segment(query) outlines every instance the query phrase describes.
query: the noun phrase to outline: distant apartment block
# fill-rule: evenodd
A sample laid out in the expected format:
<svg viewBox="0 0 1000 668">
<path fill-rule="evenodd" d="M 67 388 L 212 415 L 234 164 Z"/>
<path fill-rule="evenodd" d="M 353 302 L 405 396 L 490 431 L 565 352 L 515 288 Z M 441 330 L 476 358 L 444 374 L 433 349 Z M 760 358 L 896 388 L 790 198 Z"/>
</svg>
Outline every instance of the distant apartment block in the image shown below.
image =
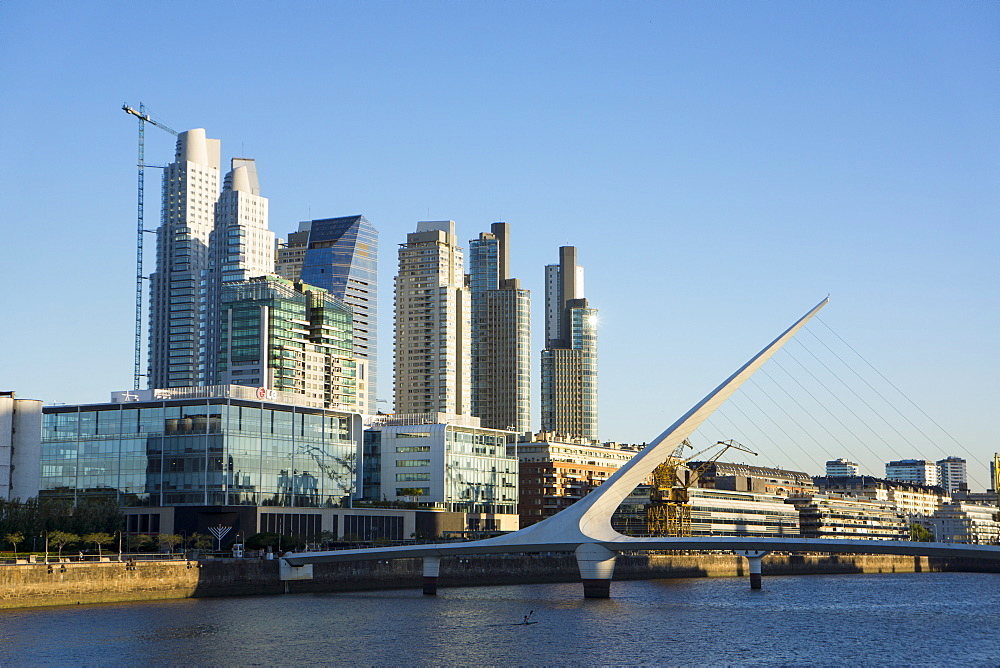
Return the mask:
<svg viewBox="0 0 1000 668">
<path fill-rule="evenodd" d="M 936 462 L 939 476 L 940 486 L 950 493 L 954 493 L 963 490 L 968 490 L 967 471 L 967 465 L 966 460 L 955 456 L 951 456 Z"/>
<path fill-rule="evenodd" d="M 892 461 L 885 464 L 885 476 L 887 480 L 912 483 L 921 485 L 934 486 L 940 485 L 939 470 L 935 463 L 925 460 L 908 459 Z"/>
<path fill-rule="evenodd" d="M 827 461 L 825 467 L 827 477 L 852 477 L 860 474 L 860 468 L 858 464 L 843 458 Z"/>
<path fill-rule="evenodd" d="M 520 501 L 518 509 L 521 529 L 551 516 L 582 498 L 605 481 L 639 452 L 639 447 L 616 443 L 599 443 L 577 438 L 560 437 L 551 433 L 540 432 L 527 441 L 521 441 L 509 448 L 509 453 L 515 451 L 520 463 Z"/>
</svg>

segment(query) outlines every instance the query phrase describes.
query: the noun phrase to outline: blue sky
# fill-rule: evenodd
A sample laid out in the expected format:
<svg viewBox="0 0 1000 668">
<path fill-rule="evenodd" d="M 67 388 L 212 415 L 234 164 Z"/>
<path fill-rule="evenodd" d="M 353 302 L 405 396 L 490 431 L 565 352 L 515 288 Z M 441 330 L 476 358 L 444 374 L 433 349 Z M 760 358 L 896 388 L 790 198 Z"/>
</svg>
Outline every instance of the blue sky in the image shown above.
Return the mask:
<svg viewBox="0 0 1000 668">
<path fill-rule="evenodd" d="M 421 219 L 454 219 L 461 237 L 471 239 L 499 219 L 512 224 L 515 273 L 534 294 L 535 372 L 541 341 L 542 267 L 557 260 L 558 245 L 576 245 L 587 272 L 587 296 L 601 312 L 601 435 L 608 440 L 647 442 L 827 292 L 833 297 L 822 318 L 966 448 L 978 467 L 998 448 L 998 209 L 1000 5 L 988 2 L 837 3 L 349 2 L 311 3 L 0 3 L 0 226 L 0 263 L 8 280 L 1 298 L 0 387 L 49 402 L 106 401 L 108 391 L 131 387 L 134 269 L 135 123 L 118 108 L 143 101 L 154 115 L 178 131 L 200 126 L 222 141 L 223 155 L 256 157 L 273 231 L 283 237 L 303 219 L 363 213 L 381 231 L 381 397 L 391 400 L 392 294 L 395 248 Z M 172 159 L 172 137 L 151 128 L 147 133 L 147 160 L 160 165 Z M 157 172 L 147 171 L 148 228 L 156 224 Z M 951 446 L 917 452 L 900 445 L 902 455 L 939 458 Z M 872 447 L 869 473 L 891 455 Z"/>
</svg>

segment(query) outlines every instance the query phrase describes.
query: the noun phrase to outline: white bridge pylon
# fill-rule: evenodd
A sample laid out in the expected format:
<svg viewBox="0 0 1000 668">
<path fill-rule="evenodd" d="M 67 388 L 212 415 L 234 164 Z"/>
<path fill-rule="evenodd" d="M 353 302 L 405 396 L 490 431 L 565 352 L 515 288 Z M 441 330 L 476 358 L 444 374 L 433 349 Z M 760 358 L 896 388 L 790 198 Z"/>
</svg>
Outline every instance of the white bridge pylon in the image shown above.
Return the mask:
<svg viewBox="0 0 1000 668">
<path fill-rule="evenodd" d="M 760 580 L 760 559 L 770 550 L 846 553 L 873 553 L 924 556 L 959 556 L 1000 559 L 1000 547 L 897 541 L 739 537 L 626 537 L 612 528 L 611 516 L 629 494 L 747 380 L 830 301 L 827 296 L 699 402 L 596 489 L 577 502 L 554 515 L 519 531 L 490 539 L 460 543 L 447 543 L 295 554 L 284 558 L 292 567 L 315 563 L 417 557 L 424 557 L 424 594 L 435 594 L 440 557 L 473 554 L 547 552 L 575 552 L 587 597 L 604 598 L 608 596 L 617 553 L 623 551 L 652 550 L 734 550 L 747 557 L 758 588 Z"/>
</svg>

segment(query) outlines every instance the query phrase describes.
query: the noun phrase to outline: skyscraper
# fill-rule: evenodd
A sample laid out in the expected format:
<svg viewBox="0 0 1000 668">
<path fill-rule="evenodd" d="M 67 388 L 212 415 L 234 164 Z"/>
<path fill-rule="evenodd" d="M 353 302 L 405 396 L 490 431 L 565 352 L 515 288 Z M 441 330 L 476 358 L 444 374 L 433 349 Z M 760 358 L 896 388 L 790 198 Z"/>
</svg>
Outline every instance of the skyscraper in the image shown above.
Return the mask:
<svg viewBox="0 0 1000 668">
<path fill-rule="evenodd" d="M 195 129 L 179 134 L 174 161 L 164 169 L 162 196 L 162 220 L 157 232 L 157 266 L 150 278 L 150 326 L 148 383 L 151 388 L 193 387 L 216 382 L 221 291 L 225 284 L 274 273 L 274 236 L 268 229 L 268 201 L 261 196 L 255 161 L 247 158 L 234 158 L 220 194 L 220 141 L 206 138 L 204 129 Z"/>
<path fill-rule="evenodd" d="M 597 342 L 597 310 L 589 307 L 583 288 L 583 268 L 578 265 L 576 247 L 560 247 L 560 264 L 546 266 L 546 349 L 542 351 L 541 430 L 569 437 L 580 437 L 598 441 Z"/>
<path fill-rule="evenodd" d="M 441 413 L 452 415 L 470 415 L 471 366 L 470 361 L 470 295 L 465 283 L 463 250 L 457 240 L 454 221 L 418 221 L 416 232 L 408 234 L 406 243 L 399 245 L 399 268 L 395 285 L 395 411 L 402 414 Z"/>
<path fill-rule="evenodd" d="M 524 434 L 531 431 L 530 386 L 530 292 L 520 288 L 520 281 L 509 277 L 510 233 L 508 224 L 500 222 L 491 225 L 491 232 L 480 234 L 479 238 L 470 241 L 469 276 L 471 295 L 471 342 L 472 414 L 481 418 L 483 428 L 508 429 Z"/>
<path fill-rule="evenodd" d="M 375 412 L 377 396 L 377 322 L 378 306 L 377 289 L 378 231 L 362 215 L 351 216 L 307 221 L 299 224 L 299 230 L 290 234 L 288 240 L 278 246 L 276 268 L 278 274 L 290 280 L 300 280 L 307 284 L 322 288 L 351 307 L 353 311 L 353 356 L 368 361 L 361 369 L 367 374 L 358 380 L 366 395 L 366 412 Z"/>
<path fill-rule="evenodd" d="M 205 380 L 207 339 L 206 287 L 208 278 L 210 237 L 215 226 L 215 209 L 219 195 L 220 140 L 206 138 L 205 129 L 193 129 L 178 135 L 174 162 L 166 166 L 163 173 L 161 223 L 157 231 L 157 256 L 156 271 L 150 275 L 150 301 L 148 379 L 150 388 L 190 387 L 203 384 Z"/>
<path fill-rule="evenodd" d="M 206 301 L 206 384 L 217 384 L 218 355 L 221 343 L 219 339 L 221 327 L 220 317 L 222 292 L 225 285 L 274 273 L 274 234 L 268 228 L 268 200 L 261 196 L 255 161 L 247 158 L 234 158 L 231 162 L 231 171 L 226 175 L 215 213 L 215 227 L 210 237 L 209 260 L 210 267 Z"/>
</svg>

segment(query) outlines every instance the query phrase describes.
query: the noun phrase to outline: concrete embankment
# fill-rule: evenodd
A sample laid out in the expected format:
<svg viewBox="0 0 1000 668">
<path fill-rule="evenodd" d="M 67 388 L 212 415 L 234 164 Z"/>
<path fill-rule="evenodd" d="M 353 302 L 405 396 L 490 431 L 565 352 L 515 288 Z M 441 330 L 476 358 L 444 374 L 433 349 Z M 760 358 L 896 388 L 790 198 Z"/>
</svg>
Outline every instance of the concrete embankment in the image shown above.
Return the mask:
<svg viewBox="0 0 1000 668">
<path fill-rule="evenodd" d="M 0 609 L 8 608 L 238 595 L 349 591 L 395 588 L 421 588 L 422 578 L 420 559 L 315 564 L 313 580 L 284 582 L 279 579 L 278 561 L 211 559 L 198 561 L 153 561 L 0 565 Z M 490 555 L 442 558 L 440 587 L 457 586 L 579 581 L 579 573 L 573 555 Z M 918 557 L 867 555 L 770 555 L 763 560 L 763 576 L 802 574 L 976 571 L 1000 572 L 1000 563 Z M 639 579 L 742 576 L 748 573 L 745 558 L 721 554 L 686 555 L 652 554 L 619 556 L 614 579 Z"/>
</svg>

